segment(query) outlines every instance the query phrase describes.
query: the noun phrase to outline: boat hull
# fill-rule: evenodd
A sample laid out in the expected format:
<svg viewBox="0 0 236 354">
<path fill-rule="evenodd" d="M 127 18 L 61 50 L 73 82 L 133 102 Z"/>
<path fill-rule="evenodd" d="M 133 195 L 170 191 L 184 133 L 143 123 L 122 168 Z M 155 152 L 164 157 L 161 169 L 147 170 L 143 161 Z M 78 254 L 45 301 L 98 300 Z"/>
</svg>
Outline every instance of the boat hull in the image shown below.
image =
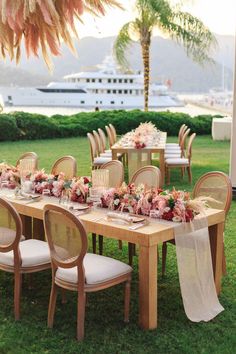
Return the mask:
<svg viewBox="0 0 236 354">
<path fill-rule="evenodd" d="M 80 93 L 45 93 L 33 88 L 1 88 L 0 93 L 3 98 L 4 104 L 10 106 L 35 106 L 58 107 L 69 107 L 92 108 L 96 107 L 103 108 L 143 108 L 144 102 L 143 96 L 128 95 L 102 94 Z M 181 102 L 167 94 L 162 95 L 149 96 L 149 108 L 181 106 Z"/>
</svg>

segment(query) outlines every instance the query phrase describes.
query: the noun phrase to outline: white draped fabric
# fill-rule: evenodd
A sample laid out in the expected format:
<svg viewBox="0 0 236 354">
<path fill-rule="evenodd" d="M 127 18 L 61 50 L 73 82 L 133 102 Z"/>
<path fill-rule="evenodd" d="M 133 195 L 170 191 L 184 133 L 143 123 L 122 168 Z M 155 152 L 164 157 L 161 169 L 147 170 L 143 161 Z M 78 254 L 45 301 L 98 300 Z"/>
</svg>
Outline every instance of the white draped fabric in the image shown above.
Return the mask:
<svg viewBox="0 0 236 354">
<path fill-rule="evenodd" d="M 224 309 L 219 302 L 216 291 L 214 281 L 210 246 L 209 235 L 207 220 L 205 217 L 196 217 L 192 223 L 182 223 L 174 229 L 175 231 L 175 236 L 177 259 L 180 284 L 185 313 L 190 320 L 194 322 L 205 321 L 209 321 L 223 311 Z"/>
</svg>

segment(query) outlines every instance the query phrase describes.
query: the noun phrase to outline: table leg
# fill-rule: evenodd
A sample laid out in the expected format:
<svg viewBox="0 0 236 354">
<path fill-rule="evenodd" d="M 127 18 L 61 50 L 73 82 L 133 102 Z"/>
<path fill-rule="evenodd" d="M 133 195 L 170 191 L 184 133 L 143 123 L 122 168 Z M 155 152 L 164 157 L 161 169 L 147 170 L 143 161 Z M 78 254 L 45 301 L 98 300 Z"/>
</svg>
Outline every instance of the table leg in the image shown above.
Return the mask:
<svg viewBox="0 0 236 354">
<path fill-rule="evenodd" d="M 139 325 L 144 329 L 155 329 L 157 326 L 157 263 L 157 245 L 148 247 L 144 246 L 140 246 L 139 255 Z"/>
<path fill-rule="evenodd" d="M 161 151 L 160 151 L 159 155 L 160 153 L 159 165 L 161 173 L 161 183 L 160 187 L 162 187 L 164 185 L 165 181 L 165 162 L 164 155 L 164 151 L 165 150 Z"/>
<path fill-rule="evenodd" d="M 117 152 L 112 149 L 112 160 L 117 160 Z"/>
<path fill-rule="evenodd" d="M 32 237 L 32 218 L 28 216 L 20 214 L 21 219 L 23 228 L 23 235 L 24 235 L 26 239 L 31 239 Z"/>
<path fill-rule="evenodd" d="M 45 238 L 45 234 L 44 229 L 43 220 L 38 219 L 34 218 L 33 219 L 33 237 L 34 239 L 43 240 L 44 242 Z"/>
<path fill-rule="evenodd" d="M 220 223 L 209 227 L 209 233 L 211 249 L 212 259 L 214 277 L 217 294 L 219 294 L 221 290 L 222 267 L 223 247 L 223 241 L 224 223 Z"/>
</svg>

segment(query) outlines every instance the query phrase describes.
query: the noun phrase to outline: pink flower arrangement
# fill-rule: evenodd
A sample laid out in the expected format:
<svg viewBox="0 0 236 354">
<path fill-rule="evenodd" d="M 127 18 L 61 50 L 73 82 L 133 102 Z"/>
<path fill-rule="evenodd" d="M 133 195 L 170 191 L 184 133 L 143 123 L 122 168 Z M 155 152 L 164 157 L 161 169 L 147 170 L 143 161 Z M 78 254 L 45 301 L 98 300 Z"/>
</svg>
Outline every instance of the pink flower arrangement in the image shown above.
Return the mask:
<svg viewBox="0 0 236 354">
<path fill-rule="evenodd" d="M 133 213 L 139 214 L 170 221 L 181 222 L 188 222 L 192 220 L 195 215 L 199 213 L 199 208 L 195 208 L 193 201 L 191 201 L 189 193 L 184 191 L 177 191 L 174 189 L 171 191 L 164 191 L 161 189 L 153 189 L 145 191 L 142 185 L 137 187 L 130 185 L 127 186 L 123 184 L 121 188 L 115 189 L 110 189 L 104 193 L 101 199 L 102 207 L 106 207 L 113 210 L 126 211 Z"/>
<path fill-rule="evenodd" d="M 160 131 L 155 127 L 155 125 L 150 122 L 144 122 L 146 123 L 141 123 L 136 129 L 126 134 L 120 139 L 119 143 L 122 147 L 122 145 L 127 146 L 134 147 L 138 149 L 144 148 L 147 146 L 151 146 L 156 145 L 156 144 L 159 140 L 160 135 Z"/>
<path fill-rule="evenodd" d="M 91 184 L 91 179 L 87 177 L 81 177 L 77 179 L 73 179 L 71 183 L 71 196 L 70 194 L 71 201 L 76 202 L 82 203 L 86 202 L 89 191 L 89 188 Z"/>
<path fill-rule="evenodd" d="M 5 163 L 0 163 L 0 179 L 1 185 L 3 185 L 8 188 L 13 189 L 20 183 L 20 176 L 19 172 L 16 167 L 9 165 Z"/>
</svg>

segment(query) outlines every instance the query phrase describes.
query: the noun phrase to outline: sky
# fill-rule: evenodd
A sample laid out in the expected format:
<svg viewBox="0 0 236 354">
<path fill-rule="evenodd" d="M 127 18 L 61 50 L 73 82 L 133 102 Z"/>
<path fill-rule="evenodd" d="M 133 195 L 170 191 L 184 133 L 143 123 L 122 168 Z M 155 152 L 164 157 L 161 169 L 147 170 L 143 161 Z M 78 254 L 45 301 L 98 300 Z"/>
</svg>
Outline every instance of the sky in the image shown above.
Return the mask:
<svg viewBox="0 0 236 354">
<path fill-rule="evenodd" d="M 182 9 L 191 13 L 201 19 L 214 33 L 219 34 L 235 35 L 236 25 L 236 0 L 189 0 L 187 5 Z M 108 8 L 105 17 L 95 18 L 90 15 L 86 14 L 83 17 L 84 25 L 78 24 L 78 32 L 80 39 L 87 36 L 100 37 L 104 37 L 116 35 L 124 24 L 134 18 L 134 4 L 135 0 L 119 0 L 120 2 L 127 11 L 124 11 L 117 9 Z"/>
</svg>

